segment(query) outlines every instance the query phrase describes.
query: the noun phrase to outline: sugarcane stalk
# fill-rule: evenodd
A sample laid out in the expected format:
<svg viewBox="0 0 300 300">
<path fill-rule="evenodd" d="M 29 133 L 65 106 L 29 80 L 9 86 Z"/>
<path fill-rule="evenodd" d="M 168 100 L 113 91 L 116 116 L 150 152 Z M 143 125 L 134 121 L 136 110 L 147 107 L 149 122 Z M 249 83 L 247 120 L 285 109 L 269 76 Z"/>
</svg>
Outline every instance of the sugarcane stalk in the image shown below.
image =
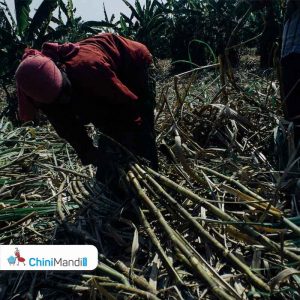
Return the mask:
<svg viewBox="0 0 300 300">
<path fill-rule="evenodd" d="M 231 291 L 234 296 L 238 299 L 242 299 L 241 298 L 233 288 L 233 287 L 226 282 L 210 264 L 206 261 L 188 241 L 176 231 L 174 231 L 178 239 L 180 239 L 185 245 L 188 249 L 194 253 L 197 258 L 202 264 L 205 269 L 206 267 L 208 271 L 211 272 L 212 275 L 216 276 L 217 281 L 221 284 L 226 288 Z"/>
<path fill-rule="evenodd" d="M 192 84 L 195 80 L 196 78 L 196 74 L 198 73 L 194 72 L 193 73 L 190 79 L 184 89 L 184 93 L 180 99 L 181 100 L 181 104 L 180 102 L 176 109 L 175 115 L 178 115 L 180 111 L 183 106 L 190 89 Z M 177 74 L 175 77 L 179 78 Z"/>
<path fill-rule="evenodd" d="M 105 296 L 106 299 L 111 300 L 117 300 L 117 298 L 111 295 L 103 286 L 99 285 L 99 284 L 96 279 L 92 279 L 91 281 L 94 286 L 96 287 L 100 294 L 101 295 Z"/>
<path fill-rule="evenodd" d="M 208 172 L 214 175 L 224 179 L 227 181 L 232 183 L 239 187 L 242 191 L 248 194 L 254 198 L 264 203 L 267 202 L 264 198 L 259 195 L 255 193 L 239 182 L 230 177 L 224 175 L 216 171 L 203 166 L 199 166 L 199 168 Z M 265 215 L 268 211 L 269 212 L 275 216 L 278 218 L 278 217 L 282 217 L 283 222 L 295 233 L 300 236 L 300 227 L 294 224 L 287 219 L 282 216 L 283 215 L 279 213 L 275 213 L 270 201 L 270 203 L 266 206 L 264 213 Z M 271 213 L 270 211 L 272 208 Z"/>
<path fill-rule="evenodd" d="M 68 174 L 76 175 L 76 176 L 85 178 L 90 179 L 90 176 L 87 175 L 82 173 L 76 172 L 76 171 L 61 167 L 51 165 L 47 164 L 37 163 L 36 165 L 40 166 L 40 167 L 52 170 L 54 169 L 55 170 L 61 171 L 65 173 L 70 173 Z"/>
<path fill-rule="evenodd" d="M 65 220 L 65 215 L 62 210 L 62 193 L 64 189 L 65 185 L 65 181 L 63 181 L 60 186 L 59 188 L 57 202 L 57 212 L 62 222 L 63 221 Z"/>
<path fill-rule="evenodd" d="M 231 34 L 228 40 L 226 47 L 226 49 L 230 47 L 232 43 L 233 38 L 241 28 L 246 21 L 251 12 L 251 7 L 248 8 L 248 9 L 242 17 L 238 22 L 238 23 L 231 33 Z"/>
<path fill-rule="evenodd" d="M 300 236 L 300 227 L 295 224 L 287 218 L 283 217 L 282 218 L 282 222 L 288 226 L 289 228 L 293 230 L 293 232 Z"/>
<path fill-rule="evenodd" d="M 191 214 L 171 196 L 149 175 L 138 165 L 136 163 L 135 167 L 141 176 L 147 179 L 166 200 L 170 204 L 175 208 L 177 212 L 186 218 L 197 230 L 201 237 L 208 241 L 212 245 L 220 252 L 221 252 L 223 256 L 232 262 L 237 266 L 239 270 L 246 274 L 253 284 L 258 287 L 266 291 L 270 292 L 269 286 L 261 279 L 252 272 L 250 268 L 239 259 L 216 239 L 207 232 L 197 220 L 191 216 Z"/>
<path fill-rule="evenodd" d="M 169 237 L 172 241 L 182 252 L 187 258 L 197 273 L 210 287 L 214 295 L 219 299 L 230 300 L 235 299 L 219 286 L 217 284 L 215 280 L 207 274 L 205 269 L 201 265 L 199 261 L 192 252 L 190 252 L 180 240 L 176 236 L 173 230 L 168 224 L 159 210 L 153 203 L 144 191 L 140 185 L 137 179 L 132 171 L 128 171 L 128 179 L 135 189 L 137 194 L 142 201 L 146 203 L 146 205 L 150 208 L 152 212 L 156 217 L 161 225 L 165 230 Z"/>
<path fill-rule="evenodd" d="M 130 275 L 130 270 L 123 262 L 119 261 L 118 260 L 115 264 L 115 267 L 127 277 L 129 278 L 129 276 L 130 276 L 134 283 L 136 285 L 150 292 L 151 293 L 156 295 L 159 292 L 151 286 L 146 280 L 143 276 L 138 275 L 131 273 Z"/>
<path fill-rule="evenodd" d="M 80 206 L 83 206 L 82 200 L 81 202 L 73 192 L 71 188 L 68 188 L 68 192 L 72 200 Z"/>
<path fill-rule="evenodd" d="M 185 172 L 193 179 L 197 182 L 202 183 L 204 183 L 204 180 L 197 174 L 191 169 L 184 156 L 182 152 L 181 145 L 181 138 L 179 134 L 178 130 L 175 129 L 175 151 L 176 157 L 180 162 Z"/>
<path fill-rule="evenodd" d="M 0 229 L 0 233 L 7 231 L 16 227 L 26 221 L 30 219 L 37 214 L 36 213 L 34 210 L 33 212 L 32 212 L 26 216 L 10 225 L 3 227 Z"/>
<path fill-rule="evenodd" d="M 85 199 L 82 194 L 81 194 L 78 186 L 77 185 L 75 180 L 70 183 L 70 188 L 72 192 L 72 194 L 78 198 L 82 201 L 83 201 L 84 203 Z"/>
<path fill-rule="evenodd" d="M 262 36 L 263 30 L 262 32 L 251 38 L 238 44 L 231 46 L 226 48 L 227 51 L 239 48 L 251 42 L 256 40 Z"/>
<path fill-rule="evenodd" d="M 131 286 L 123 285 L 125 284 L 115 283 L 97 282 L 100 286 L 104 287 L 111 288 L 115 289 L 119 291 L 123 291 L 133 293 L 143 298 L 143 299 L 152 300 L 161 300 L 157 296 L 149 292 L 138 289 Z"/>
<path fill-rule="evenodd" d="M 83 184 L 80 180 L 76 180 L 76 182 L 80 191 L 83 196 L 88 197 L 90 196 L 90 194 L 85 188 Z"/>
<path fill-rule="evenodd" d="M 55 290 L 59 289 L 63 289 L 68 291 L 77 292 L 86 292 L 90 291 L 91 288 L 88 286 L 84 286 L 72 284 L 68 284 L 60 283 L 56 281 L 45 280 L 45 281 L 40 284 L 43 286 L 55 288 Z"/>
<path fill-rule="evenodd" d="M 6 168 L 11 166 L 17 163 L 19 163 L 31 157 L 36 156 L 36 153 L 32 152 L 34 153 L 32 153 L 25 155 L 22 156 L 17 158 L 16 159 L 11 161 L 5 165 L 1 166 L 0 165 L 0 170 L 6 169 Z"/>
<path fill-rule="evenodd" d="M 223 189 L 227 192 L 247 202 L 246 203 L 246 204 L 253 207 L 261 210 L 265 210 L 267 208 L 267 204 L 264 202 L 256 203 L 257 198 L 255 198 L 244 193 L 231 187 L 224 184 L 221 184 L 219 187 Z M 275 208 L 276 207 L 271 206 L 268 212 L 272 215 L 277 218 L 281 218 L 282 216 L 282 212 Z"/>
<path fill-rule="evenodd" d="M 97 267 L 97 271 L 98 270 L 106 274 L 115 278 L 119 281 L 125 286 L 130 286 L 129 282 L 125 276 L 120 273 L 116 270 L 108 266 L 102 262 L 100 262 Z"/>
<path fill-rule="evenodd" d="M 174 88 L 176 96 L 176 106 L 178 106 L 182 103 L 184 102 L 182 100 L 179 92 L 178 85 L 179 78 L 178 76 L 174 76 Z"/>
<path fill-rule="evenodd" d="M 195 272 L 194 268 L 193 267 L 189 261 L 176 246 L 175 248 L 174 246 L 175 250 L 176 254 L 175 254 L 180 261 L 185 264 L 188 269 L 193 272 Z"/>
<path fill-rule="evenodd" d="M 227 234 L 237 240 L 238 240 L 249 243 L 254 244 L 258 243 L 257 242 L 257 241 L 248 235 L 243 233 L 234 227 L 230 225 L 228 226 L 226 226 L 224 230 Z"/>
<path fill-rule="evenodd" d="M 1 192 L 2 192 L 6 189 L 11 189 L 21 185 L 25 185 L 24 184 L 33 182 L 41 180 L 44 180 L 48 177 L 45 175 L 40 176 L 35 178 L 26 179 L 23 181 L 18 182 L 13 184 L 3 186 L 2 188 L 1 186 Z"/>
<path fill-rule="evenodd" d="M 225 180 L 237 186 L 244 192 L 248 194 L 254 198 L 263 202 L 267 202 L 266 199 L 263 198 L 259 195 L 255 193 L 239 182 L 231 177 L 229 177 L 209 168 L 202 166 L 197 166 L 198 168 Z"/>
<path fill-rule="evenodd" d="M 223 90 L 222 88 L 222 92 L 224 99 L 226 99 L 228 102 L 228 98 L 226 89 L 225 71 L 224 60 L 224 55 L 219 55 L 218 58 L 219 64 L 220 78 L 220 82 L 222 87 L 225 87 Z"/>
<path fill-rule="evenodd" d="M 186 71 L 176 75 L 177 78 L 182 77 L 191 73 L 192 73 L 202 70 L 213 68 L 217 68 L 219 65 L 219 63 L 214 63 L 216 64 L 212 64 L 204 66 L 198 67 L 188 71 Z"/>
<path fill-rule="evenodd" d="M 182 280 L 173 266 L 167 255 L 162 247 L 151 226 L 141 208 L 136 208 L 137 212 L 139 216 L 140 221 L 143 225 L 153 244 L 156 247 L 159 254 L 166 268 L 169 272 L 171 275 L 178 283 L 183 284 Z"/>
<path fill-rule="evenodd" d="M 204 198 L 197 195 L 191 191 L 177 184 L 171 180 L 166 177 L 147 167 L 146 168 L 147 172 L 157 178 L 165 185 L 187 197 L 192 200 L 203 205 L 210 211 L 221 219 L 225 221 L 236 222 L 237 220 L 232 217 L 225 212 L 224 212 L 217 207 L 210 203 Z M 263 235 L 256 231 L 245 223 L 246 224 L 241 224 L 235 223 L 234 225 L 239 229 L 244 232 L 248 234 L 254 238 L 260 243 L 265 246 L 269 249 L 272 249 L 278 253 L 280 253 L 281 246 L 271 240 L 267 236 Z M 291 251 L 284 249 L 284 254 L 291 259 L 295 260 L 300 262 L 300 257 Z"/>
</svg>

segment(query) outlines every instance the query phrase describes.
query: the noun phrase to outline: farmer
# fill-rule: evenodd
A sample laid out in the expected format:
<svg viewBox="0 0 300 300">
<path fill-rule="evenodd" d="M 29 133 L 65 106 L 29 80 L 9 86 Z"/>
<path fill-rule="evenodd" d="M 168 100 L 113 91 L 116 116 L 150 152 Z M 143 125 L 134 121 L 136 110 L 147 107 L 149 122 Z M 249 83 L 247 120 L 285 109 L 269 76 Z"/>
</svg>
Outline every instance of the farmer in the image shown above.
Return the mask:
<svg viewBox="0 0 300 300">
<path fill-rule="evenodd" d="M 19 116 L 21 121 L 37 120 L 39 110 L 45 114 L 59 135 L 72 145 L 84 165 L 92 164 L 98 167 L 96 178 L 102 181 L 107 179 L 108 171 L 114 168 L 115 157 L 111 154 L 112 152 L 100 138 L 99 147 L 95 147 L 84 126 L 91 123 L 104 134 L 109 136 L 127 148 L 131 152 L 148 160 L 153 168 L 157 169 L 158 163 L 154 129 L 155 83 L 153 76 L 152 56 L 144 45 L 114 34 L 104 33 L 83 40 L 76 43 L 59 44 L 55 43 L 44 43 L 41 51 L 30 49 L 26 49 L 21 62 L 15 74 L 17 86 L 19 109 Z"/>
<path fill-rule="evenodd" d="M 281 62 L 281 75 L 282 85 L 284 114 L 287 121 L 294 123 L 295 142 L 298 142 L 300 138 L 300 107 L 299 103 L 300 93 L 300 0 L 286 0 L 287 4 L 282 39 Z M 269 0 L 247 0 L 253 5 L 255 9 L 260 9 L 267 5 Z"/>
</svg>

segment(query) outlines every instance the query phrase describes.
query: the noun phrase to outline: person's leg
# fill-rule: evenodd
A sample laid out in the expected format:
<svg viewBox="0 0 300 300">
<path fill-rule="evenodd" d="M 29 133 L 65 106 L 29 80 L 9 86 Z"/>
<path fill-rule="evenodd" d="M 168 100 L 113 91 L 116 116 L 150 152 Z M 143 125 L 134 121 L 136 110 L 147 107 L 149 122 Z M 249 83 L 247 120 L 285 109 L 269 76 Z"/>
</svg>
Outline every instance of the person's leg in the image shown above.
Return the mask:
<svg viewBox="0 0 300 300">
<path fill-rule="evenodd" d="M 292 54 L 281 59 L 281 86 L 282 104 L 284 112 L 284 119 L 280 121 L 275 130 L 276 135 L 274 137 L 274 154 L 280 170 L 285 170 L 290 162 L 295 159 L 298 154 L 295 153 L 297 145 L 300 140 L 300 67 L 300 54 Z"/>
<path fill-rule="evenodd" d="M 142 125 L 132 124 L 128 124 L 123 120 L 120 122 L 111 123 L 106 126 L 100 128 L 101 132 L 109 136 L 125 147 L 135 155 L 142 157 L 149 161 L 150 161 L 151 167 L 156 170 L 158 169 L 158 157 L 155 139 L 154 120 L 155 99 L 156 95 L 155 68 L 153 64 L 140 67 L 134 72 L 135 76 L 130 78 L 130 82 L 125 83 L 140 97 L 136 103 L 139 112 L 142 119 Z M 108 156 L 112 158 L 103 164 L 106 166 L 98 168 L 97 177 L 103 181 L 105 178 L 110 177 L 111 169 L 109 166 L 114 164 L 116 160 L 111 153 Z M 100 138 L 99 145 L 100 151 L 113 152 L 120 150 L 111 143 L 105 137 Z M 122 110 L 119 106 L 120 116 L 117 117 L 122 118 Z M 123 153 L 124 157 L 127 155 Z"/>
<path fill-rule="evenodd" d="M 282 59 L 281 64 L 282 80 L 283 96 L 284 96 L 283 100 L 283 104 L 284 112 L 286 120 L 294 123 L 295 129 L 295 142 L 297 143 L 300 138 L 300 54 L 292 54 Z"/>
<path fill-rule="evenodd" d="M 157 152 L 155 140 L 155 135 L 154 128 L 150 125 L 151 119 L 148 121 L 143 121 L 142 125 L 136 126 L 131 129 L 124 130 L 123 128 L 115 128 L 109 131 L 106 131 L 105 134 L 112 138 L 123 146 L 130 152 L 134 155 L 144 158 L 150 162 L 151 167 L 157 170 L 158 166 Z M 133 160 L 125 152 L 112 142 L 110 142 L 107 138 L 103 137 L 99 140 L 100 151 L 105 151 L 107 157 L 112 157 L 104 163 L 111 164 L 115 164 L 119 161 L 128 162 Z M 107 170 L 110 168 L 106 168 Z"/>
<path fill-rule="evenodd" d="M 156 137 L 154 125 L 154 113 L 156 102 L 156 87 L 155 72 L 155 68 L 153 64 L 152 64 L 143 68 L 144 76 L 144 83 L 140 92 L 139 98 L 139 109 L 141 113 L 142 121 L 142 125 L 137 129 L 136 134 L 136 138 L 137 154 L 145 158 L 150 161 L 152 169 L 158 170 L 158 157 L 156 143 L 155 139 Z"/>
<path fill-rule="evenodd" d="M 115 184 L 116 177 L 118 177 L 117 172 L 117 167 L 116 163 L 117 157 L 117 148 L 113 146 L 111 142 L 104 136 L 100 134 L 98 142 L 99 154 L 99 156 L 104 158 L 99 160 L 100 162 L 98 166 L 97 167 L 96 175 L 96 179 L 110 188 Z M 110 136 L 111 135 L 107 132 L 104 133 Z"/>
</svg>

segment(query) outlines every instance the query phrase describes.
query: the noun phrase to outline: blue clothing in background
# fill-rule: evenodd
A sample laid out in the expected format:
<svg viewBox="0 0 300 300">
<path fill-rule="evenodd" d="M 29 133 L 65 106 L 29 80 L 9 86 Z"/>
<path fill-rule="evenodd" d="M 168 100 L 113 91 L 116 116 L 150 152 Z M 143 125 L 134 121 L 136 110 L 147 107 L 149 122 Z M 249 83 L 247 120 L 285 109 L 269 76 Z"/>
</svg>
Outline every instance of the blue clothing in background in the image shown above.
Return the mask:
<svg viewBox="0 0 300 300">
<path fill-rule="evenodd" d="M 295 53 L 300 53 L 300 9 L 296 9 L 289 19 L 285 22 L 283 33 L 282 42 L 282 48 L 281 57 L 285 57 L 290 54 Z"/>
</svg>

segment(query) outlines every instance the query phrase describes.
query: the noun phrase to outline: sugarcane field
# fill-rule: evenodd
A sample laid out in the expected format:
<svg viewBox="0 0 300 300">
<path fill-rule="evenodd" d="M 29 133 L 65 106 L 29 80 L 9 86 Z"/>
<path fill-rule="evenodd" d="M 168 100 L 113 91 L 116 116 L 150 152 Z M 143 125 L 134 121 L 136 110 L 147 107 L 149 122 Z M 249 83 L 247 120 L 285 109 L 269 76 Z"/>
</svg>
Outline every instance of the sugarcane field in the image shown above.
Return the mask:
<svg viewBox="0 0 300 300">
<path fill-rule="evenodd" d="M 0 5 L 0 300 L 25 299 L 145 299 L 192 300 L 300 299 L 300 12 L 300 3 L 295 0 L 89 0 L 1 0 Z"/>
</svg>

